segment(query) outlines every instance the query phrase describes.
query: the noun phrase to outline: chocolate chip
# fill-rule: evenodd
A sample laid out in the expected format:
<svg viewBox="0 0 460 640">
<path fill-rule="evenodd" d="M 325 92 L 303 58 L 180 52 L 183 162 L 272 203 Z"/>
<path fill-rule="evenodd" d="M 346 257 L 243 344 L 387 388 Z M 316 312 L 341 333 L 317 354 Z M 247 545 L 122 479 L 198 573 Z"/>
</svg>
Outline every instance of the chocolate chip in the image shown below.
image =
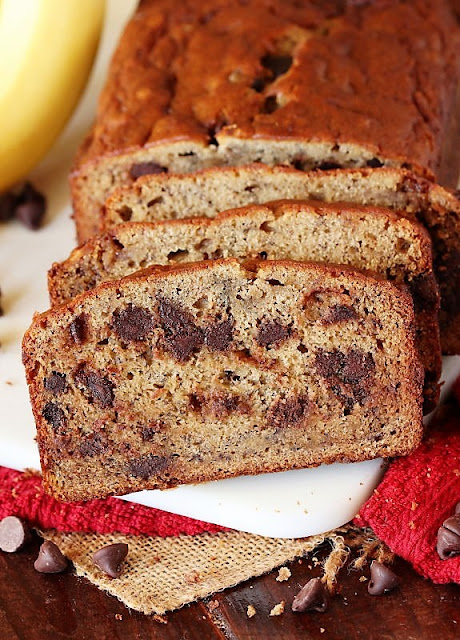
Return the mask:
<svg viewBox="0 0 460 640">
<path fill-rule="evenodd" d="M 130 461 L 129 466 L 128 464 L 129 473 L 135 477 L 145 480 L 156 474 L 160 473 L 169 466 L 170 460 L 168 457 L 158 456 L 151 454 L 149 454 Z"/>
<path fill-rule="evenodd" d="M 346 384 L 356 384 L 368 376 L 374 371 L 375 365 L 371 354 L 363 352 L 359 350 L 351 350 L 345 353 L 337 350 L 329 352 L 319 349 L 316 355 L 315 363 L 318 370 L 321 375 L 326 378 L 331 378 L 336 377 Z"/>
<path fill-rule="evenodd" d="M 71 336 L 73 340 L 76 344 L 81 344 L 85 341 L 86 337 L 86 322 L 83 314 L 76 317 L 71 323 L 69 328 Z"/>
<path fill-rule="evenodd" d="M 326 611 L 328 607 L 329 601 L 328 591 L 319 578 L 311 578 L 294 598 L 291 607 L 293 612 L 317 611 L 322 613 Z"/>
<path fill-rule="evenodd" d="M 439 528 L 437 536 L 437 551 L 440 558 L 444 560 L 460 555 L 460 513 L 456 513 L 456 514 L 446 519 L 441 527 Z"/>
<path fill-rule="evenodd" d="M 455 515 L 460 514 L 460 502 L 458 502 L 455 507 L 454 511 Z"/>
<path fill-rule="evenodd" d="M 204 342 L 204 338 L 202 330 L 196 326 L 190 313 L 171 302 L 170 300 L 162 298 L 158 303 L 158 311 L 161 325 L 164 331 L 165 346 L 172 354 L 176 358 L 181 361 L 187 361 L 193 352 L 201 347 Z"/>
<path fill-rule="evenodd" d="M 18 200 L 15 209 L 15 216 L 27 227 L 33 230 L 35 230 L 39 228 L 45 213 L 46 207 L 46 200 L 44 196 L 33 187 L 30 183 L 26 183 L 18 196 Z"/>
<path fill-rule="evenodd" d="M 31 538 L 30 530 L 27 524 L 19 518 L 15 516 L 7 516 L 0 521 L 0 549 L 5 552 L 12 553 L 16 552 L 23 548 Z"/>
<path fill-rule="evenodd" d="M 8 192 L 0 195 L 0 222 L 8 221 L 14 217 L 15 210 L 17 202 L 17 196 L 11 192 Z"/>
<path fill-rule="evenodd" d="M 113 313 L 113 327 L 116 333 L 123 339 L 129 341 L 137 341 L 144 340 L 147 334 L 152 331 L 155 325 L 154 318 L 147 309 L 129 304 L 124 310 L 118 310 Z"/>
<path fill-rule="evenodd" d="M 394 572 L 385 565 L 374 560 L 371 565 L 370 570 L 370 580 L 368 584 L 368 592 L 372 595 L 381 595 L 389 592 L 398 586 L 399 582 L 398 578 Z"/>
<path fill-rule="evenodd" d="M 48 424 L 50 424 L 53 428 L 57 430 L 65 426 L 66 420 L 64 412 L 59 406 L 51 402 L 47 402 L 42 411 L 42 415 Z"/>
<path fill-rule="evenodd" d="M 264 347 L 268 347 L 271 345 L 278 344 L 288 338 L 290 334 L 290 328 L 283 325 L 276 321 L 270 321 L 272 322 L 267 322 L 260 325 L 256 339 L 259 345 Z"/>
<path fill-rule="evenodd" d="M 68 567 L 68 562 L 56 544 L 51 541 L 45 541 L 40 548 L 38 556 L 34 563 L 34 567 L 38 572 L 51 574 L 63 572 Z"/>
<path fill-rule="evenodd" d="M 45 389 L 56 395 L 63 393 L 66 389 L 66 376 L 65 374 L 53 371 L 50 377 L 45 377 L 44 381 L 44 385 Z"/>
<path fill-rule="evenodd" d="M 293 60 L 291 56 L 287 55 L 280 55 L 268 54 L 262 57 L 261 62 L 262 66 L 271 72 L 272 80 L 273 80 L 284 74 L 288 71 L 292 64 Z"/>
<path fill-rule="evenodd" d="M 345 305 L 334 305 L 325 316 L 321 320 L 322 325 L 330 325 L 346 321 L 357 318 L 357 314 L 353 307 Z"/>
<path fill-rule="evenodd" d="M 151 175 L 164 173 L 168 171 L 168 169 L 154 162 L 143 162 L 139 163 L 133 164 L 130 170 L 130 175 L 133 180 L 135 180 L 144 175 Z"/>
<path fill-rule="evenodd" d="M 233 322 L 230 318 L 226 320 L 212 325 L 206 328 L 205 333 L 205 343 L 211 351 L 227 351 L 233 339 Z"/>
<path fill-rule="evenodd" d="M 378 168 L 383 166 L 383 164 L 378 158 L 374 157 L 366 162 L 366 165 L 371 168 Z"/>
<path fill-rule="evenodd" d="M 339 169 L 341 168 L 340 164 L 333 162 L 329 161 L 325 161 L 320 164 L 319 164 L 317 168 L 322 171 L 327 171 Z"/>
<path fill-rule="evenodd" d="M 114 543 L 101 548 L 94 553 L 92 557 L 93 563 L 101 570 L 112 578 L 118 578 L 121 574 L 123 570 L 123 564 L 128 552 L 128 545 L 124 543 Z"/>
<path fill-rule="evenodd" d="M 109 379 L 96 372 L 90 371 L 83 366 L 76 371 L 75 376 L 75 380 L 87 388 L 93 399 L 97 400 L 102 408 L 107 408 L 112 406 L 114 401 L 113 384 Z"/>
<path fill-rule="evenodd" d="M 269 426 L 277 428 L 296 427 L 302 425 L 307 417 L 309 412 L 309 401 L 307 396 L 298 396 L 281 399 L 273 403 L 270 408 L 267 415 L 267 422 Z"/>
<path fill-rule="evenodd" d="M 79 449 L 80 453 L 83 457 L 93 457 L 101 454 L 105 452 L 108 448 L 108 444 L 106 438 L 99 434 L 93 434 L 89 436 L 84 436 L 84 441 L 79 445 Z"/>
</svg>

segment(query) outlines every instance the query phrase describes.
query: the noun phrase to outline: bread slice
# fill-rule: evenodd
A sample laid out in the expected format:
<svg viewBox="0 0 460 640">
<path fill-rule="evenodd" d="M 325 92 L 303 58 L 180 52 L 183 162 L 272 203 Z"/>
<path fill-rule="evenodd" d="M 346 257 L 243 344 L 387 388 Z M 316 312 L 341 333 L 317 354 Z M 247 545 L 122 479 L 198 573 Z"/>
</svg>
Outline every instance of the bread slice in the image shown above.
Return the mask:
<svg viewBox="0 0 460 640">
<path fill-rule="evenodd" d="M 356 461 L 382 456 L 406 455 L 420 443 L 422 432 L 422 372 L 415 345 L 414 316 L 411 296 L 391 283 L 358 272 L 330 266 L 286 261 L 266 261 L 244 266 L 233 259 L 154 268 L 100 286 L 35 318 L 23 341 L 23 356 L 37 430 L 44 481 L 47 491 L 60 500 L 80 500 L 234 476 L 286 470 L 339 461 Z"/>
<path fill-rule="evenodd" d="M 441 307 L 440 318 L 442 347 L 445 354 L 460 354 L 460 231 L 460 200 L 451 192 L 429 181 L 415 176 L 407 171 L 384 168 L 369 170 L 343 170 L 307 173 L 280 167 L 253 166 L 248 167 L 212 169 L 194 174 L 171 176 L 146 176 L 141 178 L 130 188 L 119 189 L 108 201 L 104 213 L 102 227 L 106 229 L 125 221 L 152 221 L 164 219 L 189 217 L 198 215 L 212 217 L 219 211 L 248 204 L 288 198 L 293 199 L 313 199 L 330 202 L 347 202 L 388 207 L 411 219 L 415 219 L 425 226 L 432 238 L 434 270 L 441 291 Z M 427 300 L 425 306 L 432 304 Z"/>
<path fill-rule="evenodd" d="M 284 164 L 308 170 L 313 168 L 403 166 L 430 177 L 438 172 L 451 114 L 455 112 L 455 90 L 459 76 L 459 30 L 447 0 L 424 0 L 372 2 L 320 2 L 316 0 L 250 0 L 196 0 L 186 3 L 182 0 L 143 0 L 126 28 L 112 60 L 93 129 L 81 147 L 72 176 L 73 202 L 80 229 L 85 225 L 85 239 L 95 231 L 99 209 L 114 187 L 130 182 L 142 173 L 187 172 L 212 166 L 239 165 L 260 161 L 270 165 Z"/>
<path fill-rule="evenodd" d="M 124 223 L 76 248 L 67 260 L 53 265 L 48 276 L 51 304 L 61 304 L 105 281 L 113 280 L 155 264 L 168 265 L 222 257 L 288 259 L 343 264 L 380 273 L 385 277 L 408 285 L 415 300 L 417 343 L 425 370 L 424 409 L 427 414 L 435 407 L 439 397 L 439 382 L 441 363 L 438 317 L 439 295 L 432 268 L 430 236 L 420 224 L 386 208 L 371 206 L 294 201 L 279 201 L 262 205 L 252 205 L 222 213 L 213 219 L 200 217 L 152 223 Z"/>
</svg>

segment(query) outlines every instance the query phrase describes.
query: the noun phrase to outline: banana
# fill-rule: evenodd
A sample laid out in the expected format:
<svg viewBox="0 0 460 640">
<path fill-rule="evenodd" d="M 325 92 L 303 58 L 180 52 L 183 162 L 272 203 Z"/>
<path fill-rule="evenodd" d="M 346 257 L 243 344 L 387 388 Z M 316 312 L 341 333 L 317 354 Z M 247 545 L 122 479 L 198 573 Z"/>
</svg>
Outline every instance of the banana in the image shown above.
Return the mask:
<svg viewBox="0 0 460 640">
<path fill-rule="evenodd" d="M 96 53 L 104 19 L 105 0 L 0 0 L 0 193 L 12 186 L 27 174 L 48 151 L 69 118 L 86 84 Z"/>
</svg>

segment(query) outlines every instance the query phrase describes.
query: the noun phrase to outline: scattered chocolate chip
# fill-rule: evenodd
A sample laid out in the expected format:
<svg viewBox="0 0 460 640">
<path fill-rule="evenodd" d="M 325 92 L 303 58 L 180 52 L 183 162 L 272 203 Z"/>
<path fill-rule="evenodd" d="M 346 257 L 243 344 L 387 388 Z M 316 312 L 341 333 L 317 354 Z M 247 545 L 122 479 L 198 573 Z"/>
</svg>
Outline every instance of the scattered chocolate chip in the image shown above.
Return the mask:
<svg viewBox="0 0 460 640">
<path fill-rule="evenodd" d="M 116 333 L 123 339 L 129 341 L 137 341 L 144 340 L 147 334 L 152 331 L 155 325 L 154 318 L 147 309 L 129 304 L 124 310 L 118 310 L 113 313 L 113 327 Z"/>
<path fill-rule="evenodd" d="M 325 316 L 321 320 L 322 325 L 330 325 L 354 319 L 358 317 L 356 312 L 353 307 L 345 305 L 334 305 Z"/>
<path fill-rule="evenodd" d="M 14 217 L 16 205 L 18 200 L 16 195 L 11 192 L 7 192 L 0 195 L 0 222 L 4 222 L 9 220 Z"/>
<path fill-rule="evenodd" d="M 133 180 L 135 180 L 144 175 L 151 175 L 165 173 L 169 170 L 168 169 L 154 162 L 143 162 L 139 163 L 133 164 L 130 170 L 130 175 Z"/>
<path fill-rule="evenodd" d="M 23 548 L 31 538 L 30 530 L 27 524 L 19 518 L 15 516 L 7 516 L 0 521 L 0 549 L 5 552 L 12 553 L 16 552 Z"/>
<path fill-rule="evenodd" d="M 130 461 L 128 467 L 129 469 L 129 473 L 135 477 L 145 480 L 158 473 L 161 473 L 170 463 L 170 458 L 161 456 L 157 456 L 152 454 L 149 454 Z"/>
<path fill-rule="evenodd" d="M 71 323 L 69 328 L 71 337 L 76 344 L 81 344 L 85 341 L 86 337 L 86 323 L 85 319 L 83 315 L 79 315 Z"/>
<path fill-rule="evenodd" d="M 368 592 L 372 595 L 381 595 L 389 592 L 398 586 L 399 580 L 395 573 L 385 565 L 374 560 L 371 565 L 370 570 L 370 580 L 368 584 Z"/>
<path fill-rule="evenodd" d="M 454 511 L 455 515 L 456 515 L 460 514 L 460 502 L 458 502 L 455 507 Z"/>
<path fill-rule="evenodd" d="M 128 545 L 124 543 L 115 543 L 103 547 L 94 553 L 92 557 L 93 563 L 101 570 L 109 576 L 113 578 L 118 578 L 121 574 L 123 570 L 123 564 L 128 552 Z"/>
<path fill-rule="evenodd" d="M 161 325 L 164 331 L 165 346 L 179 361 L 187 361 L 193 352 L 201 347 L 204 342 L 204 338 L 202 330 L 196 326 L 190 313 L 167 299 L 163 298 L 158 301 L 158 309 Z"/>
<path fill-rule="evenodd" d="M 329 599 L 328 591 L 319 578 L 311 578 L 294 598 L 291 607 L 293 612 L 298 612 L 315 611 L 323 613 L 328 609 Z"/>
<path fill-rule="evenodd" d="M 53 371 L 51 375 L 44 378 L 44 385 L 45 389 L 56 395 L 63 393 L 66 389 L 66 376 L 65 374 Z"/>
<path fill-rule="evenodd" d="M 269 426 L 277 428 L 296 427 L 301 425 L 307 417 L 309 413 L 309 401 L 307 396 L 298 396 L 281 399 L 273 403 L 270 408 L 267 415 L 267 422 Z"/>
<path fill-rule="evenodd" d="M 63 572 L 68 567 L 68 562 L 56 544 L 51 541 L 45 541 L 40 548 L 38 556 L 34 563 L 34 567 L 38 572 L 51 574 Z"/>
<path fill-rule="evenodd" d="M 81 366 L 75 374 L 75 380 L 86 387 L 90 393 L 93 399 L 97 400 L 102 408 L 107 408 L 112 406 L 114 400 L 113 383 L 107 378 L 98 373 L 88 370 L 85 366 Z"/>
<path fill-rule="evenodd" d="M 42 415 L 45 420 L 56 430 L 61 428 L 65 426 L 66 420 L 64 412 L 59 406 L 51 402 L 47 402 L 42 411 Z"/>
<path fill-rule="evenodd" d="M 276 321 L 270 321 L 272 322 L 267 322 L 260 325 L 256 339 L 258 344 L 263 347 L 268 347 L 275 344 L 278 344 L 288 338 L 290 334 L 290 328 L 283 325 Z"/>
<path fill-rule="evenodd" d="M 30 229 L 35 230 L 39 228 L 44 216 L 46 208 L 46 200 L 44 196 L 33 187 L 30 183 L 26 183 L 19 194 L 15 210 L 15 215 L 24 225 Z"/>
<path fill-rule="evenodd" d="M 213 351 L 227 351 L 233 339 L 233 322 L 230 318 L 226 320 L 212 325 L 206 328 L 204 341 L 208 348 Z"/>
<path fill-rule="evenodd" d="M 444 560 L 460 555 L 460 514 L 456 513 L 456 514 L 446 519 L 441 527 L 439 528 L 437 536 L 437 545 L 436 547 L 439 557 Z"/>
</svg>

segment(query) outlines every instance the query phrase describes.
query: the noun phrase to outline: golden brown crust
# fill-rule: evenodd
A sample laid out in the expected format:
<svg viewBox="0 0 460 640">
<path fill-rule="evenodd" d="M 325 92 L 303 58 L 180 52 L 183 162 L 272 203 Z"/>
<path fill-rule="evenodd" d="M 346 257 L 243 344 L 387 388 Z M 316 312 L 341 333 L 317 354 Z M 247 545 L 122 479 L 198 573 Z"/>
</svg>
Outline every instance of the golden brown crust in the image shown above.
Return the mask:
<svg viewBox="0 0 460 640">
<path fill-rule="evenodd" d="M 414 342 L 414 313 L 410 295 L 391 284 L 345 268 L 288 261 L 253 263 L 246 268 L 234 260 L 220 260 L 159 270 L 154 268 L 99 287 L 35 318 L 23 341 L 23 356 L 36 423 L 45 487 L 59 499 L 73 500 L 232 476 L 310 466 L 333 461 L 407 454 L 421 439 L 421 373 Z"/>
</svg>

